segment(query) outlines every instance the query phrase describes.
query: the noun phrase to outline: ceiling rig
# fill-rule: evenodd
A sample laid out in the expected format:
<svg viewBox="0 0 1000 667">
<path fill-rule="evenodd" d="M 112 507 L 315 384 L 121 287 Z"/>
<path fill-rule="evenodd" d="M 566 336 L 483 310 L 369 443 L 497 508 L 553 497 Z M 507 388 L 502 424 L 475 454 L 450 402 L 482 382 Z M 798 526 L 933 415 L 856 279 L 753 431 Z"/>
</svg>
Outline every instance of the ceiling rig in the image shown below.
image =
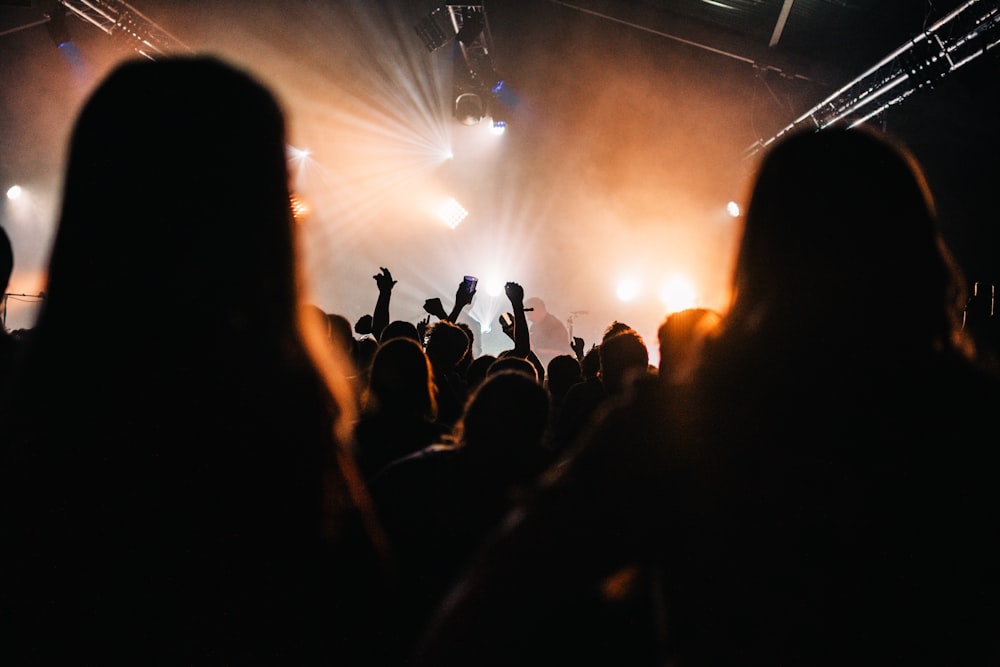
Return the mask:
<svg viewBox="0 0 1000 667">
<path fill-rule="evenodd" d="M 933 87 L 935 83 L 997 46 L 1000 41 L 1000 0 L 970 0 L 897 49 L 876 64 L 796 119 L 769 139 L 757 141 L 745 151 L 746 157 L 750 157 L 790 131 L 809 126 L 819 130 L 836 125 L 855 126 L 900 103 L 919 90 Z"/>
<path fill-rule="evenodd" d="M 93 25 L 109 35 L 121 40 L 142 56 L 153 60 L 173 52 L 190 52 L 191 49 L 129 4 L 121 0 L 58 0 L 58 4 L 84 21 Z"/>
</svg>

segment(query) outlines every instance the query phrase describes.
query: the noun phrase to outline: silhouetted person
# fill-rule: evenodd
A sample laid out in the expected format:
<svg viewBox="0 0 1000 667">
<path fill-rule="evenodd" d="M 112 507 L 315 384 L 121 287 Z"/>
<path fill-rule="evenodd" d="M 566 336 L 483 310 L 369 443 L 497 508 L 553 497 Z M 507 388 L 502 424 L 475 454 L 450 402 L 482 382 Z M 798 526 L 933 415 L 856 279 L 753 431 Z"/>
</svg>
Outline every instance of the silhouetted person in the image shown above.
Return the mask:
<svg viewBox="0 0 1000 667">
<path fill-rule="evenodd" d="M 361 416 L 354 430 L 358 463 L 363 475 L 369 480 L 391 462 L 420 450 L 440 440 L 449 429 L 437 420 L 438 409 L 436 388 L 431 365 L 421 345 L 408 337 L 387 339 L 379 345 L 372 361 L 369 384 L 365 393 Z"/>
<path fill-rule="evenodd" d="M 523 358 L 511 355 L 503 355 L 498 358 L 491 364 L 487 370 L 487 377 L 502 372 L 518 372 L 523 374 L 541 384 L 541 382 L 535 367 L 531 362 Z"/>
<path fill-rule="evenodd" d="M 733 277 L 733 299 L 715 337 L 706 341 L 693 376 L 665 401 L 658 383 L 644 383 L 629 403 L 609 411 L 544 490 L 509 518 L 508 532 L 490 544 L 451 596 L 414 661 L 417 665 L 507 664 L 524 649 L 521 637 L 539 640 L 567 598 L 635 569 L 641 597 L 655 601 L 644 617 L 658 619 L 647 652 L 616 663 L 692 665 L 994 664 L 1000 659 L 998 547 L 995 424 L 998 382 L 976 365 L 960 327 L 965 283 L 936 227 L 934 204 L 920 169 L 910 153 L 885 136 L 860 127 L 788 134 L 764 155 L 755 176 Z M 592 637 L 580 632 L 569 650 L 590 648 Z M 908 289 L 886 291 L 903 280 Z"/>
<path fill-rule="evenodd" d="M 531 334 L 532 348 L 545 368 L 553 357 L 559 354 L 568 354 L 573 352 L 570 337 L 568 330 L 561 320 L 547 310 L 544 301 L 536 296 L 526 299 L 527 318 L 531 323 Z"/>
<path fill-rule="evenodd" d="M 350 453 L 351 398 L 345 382 L 347 358 L 337 354 L 299 292 L 302 279 L 290 200 L 284 115 L 272 93 L 248 75 L 212 57 L 128 61 L 113 69 L 86 101 L 73 128 L 56 235 L 50 256 L 45 301 L 2 414 L 3 627 L 2 658 L 6 664 L 380 664 L 377 636 L 392 631 L 374 620 L 384 599 L 380 530 Z M 92 326 L 95 299 L 106 300 L 101 326 Z"/>
<path fill-rule="evenodd" d="M 342 345 L 348 353 L 353 363 L 351 367 L 354 372 L 352 383 L 356 394 L 360 399 L 360 393 L 367 384 L 371 361 L 378 343 L 373 337 L 363 335 L 359 338 L 354 337 L 352 327 L 349 320 L 344 315 L 337 313 L 329 313 L 328 318 L 331 328 L 330 332 L 335 345 Z"/>
<path fill-rule="evenodd" d="M 422 344 L 423 340 L 419 333 L 416 325 L 411 322 L 403 320 L 393 320 L 383 329 L 382 334 L 379 340 L 382 342 L 398 337 L 408 337 Z"/>
<path fill-rule="evenodd" d="M 600 362 L 600 371 L 598 377 L 572 385 L 564 395 L 559 413 L 555 421 L 550 443 L 552 450 L 558 454 L 564 452 L 587 427 L 601 408 L 610 398 L 624 396 L 631 383 L 649 373 L 649 353 L 642 336 L 632 328 L 616 321 L 607 328 L 596 351 Z"/>
<path fill-rule="evenodd" d="M 473 359 L 467 368 L 465 377 L 469 392 L 474 391 L 485 378 L 493 362 L 498 358 L 491 354 L 482 354 Z"/>
<path fill-rule="evenodd" d="M 599 379 L 600 373 L 600 364 L 599 345 L 593 344 L 590 349 L 585 352 L 580 361 L 582 374 L 585 381 Z"/>
<path fill-rule="evenodd" d="M 530 489 L 548 461 L 542 445 L 548 421 L 549 398 L 541 384 L 521 371 L 506 371 L 488 376 L 472 395 L 451 439 L 388 465 L 371 483 L 372 492 L 400 566 L 400 577 L 403 594 L 404 636 L 408 625 L 414 636 L 424 626 L 443 595 L 480 544 L 496 527 L 521 494 Z"/>
<path fill-rule="evenodd" d="M 498 359 L 513 357 L 525 359 L 531 363 L 535 368 L 538 381 L 544 384 L 545 374 L 545 365 L 534 351 L 531 329 L 528 324 L 527 314 L 528 310 L 525 305 L 523 286 L 518 283 L 510 281 L 505 284 L 505 293 L 511 305 L 511 311 L 502 314 L 499 319 L 499 323 L 504 334 L 510 338 L 514 344 L 513 348 L 502 351 L 497 355 Z"/>
<path fill-rule="evenodd" d="M 657 334 L 660 357 L 657 374 L 661 382 L 667 384 L 683 383 L 691 374 L 699 359 L 701 347 L 721 321 L 722 315 L 713 309 L 701 307 L 694 307 L 670 313 L 658 327 Z"/>
<path fill-rule="evenodd" d="M 393 279 L 390 271 L 384 267 L 380 267 L 380 272 L 372 277 L 376 282 L 379 293 L 373 313 L 371 325 L 371 333 L 377 340 L 381 340 L 383 331 L 390 321 L 390 305 L 392 290 L 398 281 Z"/>
<path fill-rule="evenodd" d="M 463 373 L 462 359 L 469 353 L 469 339 L 463 328 L 447 319 L 443 319 L 431 324 L 428 329 L 425 349 L 432 366 L 438 401 L 438 420 L 450 428 L 461 416 L 468 393 L 468 388 Z"/>
<path fill-rule="evenodd" d="M 475 357 L 475 349 L 478 347 L 476 342 L 477 338 L 475 331 L 469 323 L 460 320 L 455 322 L 466 334 L 468 341 L 468 349 L 466 354 L 459 363 L 458 368 L 460 375 L 464 378 L 467 373 L 469 366 Z"/>
<path fill-rule="evenodd" d="M 14 262 L 13 249 L 9 237 L 4 229 L 0 226 L 0 304 L 3 308 L 3 315 L 6 319 L 6 293 L 13 270 Z M 12 369 L 19 346 L 20 340 L 3 326 L 0 330 L 0 394 Z"/>
<path fill-rule="evenodd" d="M 552 399 L 552 414 L 554 423 L 561 409 L 564 399 L 571 386 L 584 381 L 581 364 L 577 357 L 571 354 L 562 354 L 554 357 L 548 364 L 545 383 Z"/>
</svg>

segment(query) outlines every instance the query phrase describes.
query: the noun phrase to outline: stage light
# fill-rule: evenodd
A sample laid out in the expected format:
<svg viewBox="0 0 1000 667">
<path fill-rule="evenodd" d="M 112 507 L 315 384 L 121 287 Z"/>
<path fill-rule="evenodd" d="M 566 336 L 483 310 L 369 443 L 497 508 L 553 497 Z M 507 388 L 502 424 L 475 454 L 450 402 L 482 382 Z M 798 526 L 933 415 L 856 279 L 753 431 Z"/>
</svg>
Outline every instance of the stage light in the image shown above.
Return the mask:
<svg viewBox="0 0 1000 667">
<path fill-rule="evenodd" d="M 291 208 L 294 220 L 298 223 L 303 223 L 311 211 L 311 210 L 307 203 L 302 198 L 296 194 L 292 192 L 290 199 Z"/>
<path fill-rule="evenodd" d="M 729 201 L 727 205 L 727 211 L 730 216 L 734 218 L 739 217 L 741 211 L 738 203 L 734 201 Z"/>
<path fill-rule="evenodd" d="M 475 125 L 488 116 L 494 119 L 494 128 L 501 132 L 506 123 L 506 118 L 499 118 L 492 113 L 495 99 L 503 88 L 503 80 L 496 74 L 492 57 L 492 38 L 484 5 L 466 5 L 448 4 L 434 10 L 414 27 L 427 49 L 433 52 L 455 38 L 454 72 L 453 79 L 453 117 L 464 125 Z"/>
<path fill-rule="evenodd" d="M 482 100 L 478 94 L 470 92 L 459 93 L 455 100 L 454 117 L 464 125 L 474 125 L 480 122 L 484 115 Z"/>
<path fill-rule="evenodd" d="M 490 297 L 498 297 L 501 295 L 505 294 L 505 281 L 498 278 L 492 278 L 485 281 L 486 285 L 484 290 Z"/>
<path fill-rule="evenodd" d="M 641 284 L 639 279 L 635 278 L 625 278 L 620 281 L 616 290 L 616 296 L 620 301 L 627 302 L 635 300 L 638 296 L 641 290 Z"/>
<path fill-rule="evenodd" d="M 300 162 L 308 159 L 311 155 L 311 151 L 308 149 L 302 149 L 291 146 L 288 146 L 286 150 L 288 159 L 293 162 Z"/>
<path fill-rule="evenodd" d="M 663 284 L 660 291 L 660 299 L 666 308 L 668 312 L 674 312 L 696 306 L 697 294 L 695 288 L 688 278 L 681 276 L 675 276 Z"/>
<path fill-rule="evenodd" d="M 465 219 L 468 215 L 468 211 L 461 206 L 454 198 L 450 198 L 437 212 L 438 217 L 442 219 L 451 229 L 455 229 L 461 221 Z"/>
<path fill-rule="evenodd" d="M 9 200 L 14 200 L 18 199 L 22 195 L 23 191 L 20 185 L 13 185 L 7 190 L 6 195 Z"/>
<path fill-rule="evenodd" d="M 48 33 L 57 47 L 61 48 L 72 41 L 66 22 L 66 12 L 59 3 L 47 14 L 48 20 L 45 25 Z"/>
</svg>

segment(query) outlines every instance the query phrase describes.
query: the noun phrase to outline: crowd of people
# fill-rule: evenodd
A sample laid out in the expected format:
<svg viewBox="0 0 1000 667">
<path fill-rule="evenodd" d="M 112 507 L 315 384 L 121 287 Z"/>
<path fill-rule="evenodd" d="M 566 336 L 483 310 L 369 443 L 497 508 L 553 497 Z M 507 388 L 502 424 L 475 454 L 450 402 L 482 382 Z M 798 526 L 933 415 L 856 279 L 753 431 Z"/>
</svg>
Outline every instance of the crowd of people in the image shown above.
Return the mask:
<svg viewBox="0 0 1000 667">
<path fill-rule="evenodd" d="M 510 308 L 499 321 L 512 346 L 497 355 L 477 353 L 476 334 L 460 317 L 476 296 L 474 283 L 460 282 L 450 311 L 434 296 L 417 323 L 391 318 L 391 269 L 379 266 L 373 312 L 353 324 L 306 301 L 289 188 L 284 111 L 275 95 L 253 76 L 213 56 L 123 62 L 107 76 L 82 109 L 73 129 L 43 308 L 28 336 L 3 335 L 0 383 L 3 640 L 0 655 L 7 664 L 338 665 L 353 667 L 592 664 L 643 666 L 908 664 L 1000 665 L 1000 538 L 994 410 L 1000 398 L 997 338 L 967 309 L 967 281 L 938 230 L 933 196 L 913 155 L 891 136 L 863 127 L 792 133 L 768 149 L 752 179 L 727 311 L 694 308 L 665 316 L 657 335 L 658 359 L 628 322 L 612 321 L 589 350 L 515 280 L 504 286 Z M 92 295 L 115 290 L 125 304 L 104 327 L 87 326 Z M 0 278 L 9 278 L 14 257 L 8 243 L 0 247 Z M 882 288 L 903 276 L 910 289 L 886 299 Z M 194 301 L 179 284 L 214 285 Z M 175 312 L 198 324 L 176 327 Z"/>
</svg>

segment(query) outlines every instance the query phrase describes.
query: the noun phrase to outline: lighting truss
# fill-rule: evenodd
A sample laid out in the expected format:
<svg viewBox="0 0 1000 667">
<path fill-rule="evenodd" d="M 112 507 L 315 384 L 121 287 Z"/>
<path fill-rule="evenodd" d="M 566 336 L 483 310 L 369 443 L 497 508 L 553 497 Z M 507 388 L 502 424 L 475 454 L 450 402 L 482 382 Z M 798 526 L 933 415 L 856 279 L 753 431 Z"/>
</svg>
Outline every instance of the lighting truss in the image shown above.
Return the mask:
<svg viewBox="0 0 1000 667">
<path fill-rule="evenodd" d="M 464 58 L 468 61 L 477 57 L 479 53 L 487 54 L 492 47 L 492 38 L 484 4 L 446 4 L 437 8 L 415 26 L 415 30 L 421 38 L 428 50 L 432 52 L 445 45 L 457 36 Z M 475 29 L 469 34 L 463 35 L 463 28 L 467 29 L 472 27 L 471 22 L 481 24 L 481 30 Z"/>
<path fill-rule="evenodd" d="M 449 15 L 464 60 L 473 76 L 482 77 L 493 70 L 491 51 L 493 42 L 484 5 L 446 5 L 445 8 Z"/>
<path fill-rule="evenodd" d="M 756 142 L 746 152 L 749 157 L 790 131 L 810 125 L 819 130 L 839 124 L 853 127 L 900 103 L 919 90 L 931 87 L 938 81 L 1000 44 L 1000 0 L 969 0 L 802 115 L 769 139 Z"/>
<path fill-rule="evenodd" d="M 61 5 L 81 19 L 95 26 L 107 34 L 121 39 L 132 47 L 137 53 L 151 60 L 164 56 L 172 52 L 190 52 L 191 49 L 126 2 L 119 0 L 58 0 Z"/>
<path fill-rule="evenodd" d="M 492 58 L 493 42 L 485 7 L 481 4 L 446 4 L 436 9 L 415 26 L 416 31 L 429 51 L 433 52 L 452 41 L 456 42 L 461 59 L 456 54 L 453 83 L 455 103 L 454 115 L 465 124 L 475 124 L 485 116 L 494 117 L 494 126 L 505 126 L 504 107 L 498 96 L 504 83 L 497 73 Z"/>
</svg>

